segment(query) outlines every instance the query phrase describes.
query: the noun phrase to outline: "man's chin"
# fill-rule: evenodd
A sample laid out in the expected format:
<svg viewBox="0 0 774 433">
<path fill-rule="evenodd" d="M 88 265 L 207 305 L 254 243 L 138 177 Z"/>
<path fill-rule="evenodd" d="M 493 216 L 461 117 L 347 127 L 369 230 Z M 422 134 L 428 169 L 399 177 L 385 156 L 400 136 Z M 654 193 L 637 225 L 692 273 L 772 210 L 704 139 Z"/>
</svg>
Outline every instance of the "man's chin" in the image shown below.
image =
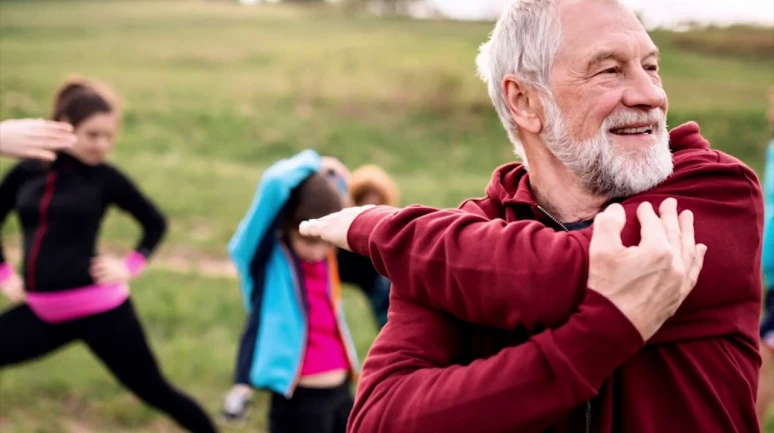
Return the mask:
<svg viewBox="0 0 774 433">
<path fill-rule="evenodd" d="M 664 163 L 651 163 L 644 167 L 640 167 L 633 169 L 627 173 L 628 180 L 624 182 L 627 186 L 628 191 L 625 195 L 633 195 L 645 192 L 655 187 L 665 181 L 672 173 L 673 169 L 673 165 Z"/>
</svg>

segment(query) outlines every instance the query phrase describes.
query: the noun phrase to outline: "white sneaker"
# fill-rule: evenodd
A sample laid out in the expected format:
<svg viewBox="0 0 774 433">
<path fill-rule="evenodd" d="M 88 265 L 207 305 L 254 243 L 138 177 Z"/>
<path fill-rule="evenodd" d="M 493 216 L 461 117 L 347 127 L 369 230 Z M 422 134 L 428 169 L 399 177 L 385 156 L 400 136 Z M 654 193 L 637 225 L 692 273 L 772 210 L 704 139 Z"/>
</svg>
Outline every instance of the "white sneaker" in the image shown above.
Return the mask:
<svg viewBox="0 0 774 433">
<path fill-rule="evenodd" d="M 226 395 L 222 412 L 224 422 L 228 424 L 240 424 L 246 421 L 248 416 L 251 399 L 245 392 L 237 389 L 231 391 Z"/>
</svg>

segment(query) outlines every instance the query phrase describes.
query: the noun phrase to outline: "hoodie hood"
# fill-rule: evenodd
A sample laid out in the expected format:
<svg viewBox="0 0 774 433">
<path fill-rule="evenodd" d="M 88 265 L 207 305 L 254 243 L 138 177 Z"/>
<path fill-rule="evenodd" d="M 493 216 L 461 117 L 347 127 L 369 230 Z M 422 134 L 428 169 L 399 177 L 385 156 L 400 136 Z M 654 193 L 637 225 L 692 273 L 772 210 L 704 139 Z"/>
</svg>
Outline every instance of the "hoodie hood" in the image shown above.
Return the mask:
<svg viewBox="0 0 774 433">
<path fill-rule="evenodd" d="M 488 198 L 504 205 L 527 205 L 531 206 L 538 205 L 530 187 L 528 172 L 522 163 L 513 162 L 500 166 L 495 170 L 485 191 Z M 709 149 L 709 142 L 701 136 L 699 125 L 692 120 L 673 129 L 669 132 L 670 140 L 670 147 L 673 153 L 684 150 L 693 149 Z M 675 170 L 679 169 L 676 163 Z"/>
</svg>

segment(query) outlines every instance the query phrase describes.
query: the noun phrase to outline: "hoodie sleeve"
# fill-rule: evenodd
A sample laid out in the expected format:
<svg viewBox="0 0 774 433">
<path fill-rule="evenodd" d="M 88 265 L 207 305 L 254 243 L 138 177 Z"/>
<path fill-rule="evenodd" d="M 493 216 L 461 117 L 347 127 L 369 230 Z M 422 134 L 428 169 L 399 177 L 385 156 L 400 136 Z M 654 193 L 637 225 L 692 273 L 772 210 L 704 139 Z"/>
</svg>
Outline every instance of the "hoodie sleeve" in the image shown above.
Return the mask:
<svg viewBox="0 0 774 433">
<path fill-rule="evenodd" d="M 604 297 L 590 290 L 577 312 L 563 326 L 536 334 L 523 344 L 503 349 L 493 356 L 462 365 L 458 361 L 465 353 L 464 337 L 469 328 L 445 314 L 395 296 L 391 300 L 389 320 L 378 336 L 365 362 L 347 433 L 494 433 L 507 432 L 538 433 L 554 425 L 596 395 L 604 380 L 643 345 L 641 336 L 620 311 Z"/>
<path fill-rule="evenodd" d="M 523 326 L 532 333 L 540 325 L 552 328 L 564 322 L 583 297 L 587 284 L 588 253 L 593 227 L 572 233 L 557 232 L 535 221 L 517 221 L 508 223 L 499 219 L 491 220 L 464 210 L 439 210 L 418 205 L 399 210 L 383 206 L 371 209 L 356 218 L 348 233 L 349 244 L 355 252 L 369 256 L 377 269 L 394 283 L 393 290 L 405 297 L 477 325 L 511 329 Z M 656 209 L 668 196 L 677 198 L 680 210 L 689 209 L 695 213 L 697 241 L 708 245 L 708 251 L 697 290 L 706 294 L 702 297 L 692 297 L 687 304 L 733 304 L 752 294 L 745 292 L 754 285 L 755 267 L 761 264 L 760 254 L 762 211 L 760 188 L 752 171 L 736 160 L 713 151 L 699 151 L 676 167 L 675 174 L 656 189 L 623 201 L 628 220 L 622 234 L 622 242 L 628 246 L 639 244 L 640 230 L 636 210 L 641 202 L 650 201 Z M 734 237 L 727 236 L 729 221 L 735 221 Z M 729 286 L 745 287 L 745 291 L 724 290 Z"/>
<path fill-rule="evenodd" d="M 433 308 L 448 312 L 461 319 L 479 325 L 512 328 L 524 326 L 531 331 L 538 325 L 554 326 L 564 322 L 584 295 L 586 282 L 588 239 L 582 235 L 555 231 L 536 221 L 519 221 L 507 223 L 500 219 L 491 220 L 464 210 L 441 210 L 416 205 L 400 210 L 388 207 L 374 207 L 356 218 L 348 233 L 349 244 L 353 251 L 370 257 L 377 270 L 388 278 L 402 296 Z"/>
<path fill-rule="evenodd" d="M 260 180 L 251 204 L 238 226 L 228 245 L 228 251 L 240 277 L 240 282 L 245 306 L 249 311 L 253 285 L 250 270 L 250 264 L 258 246 L 269 230 L 290 196 L 291 191 L 310 175 L 320 170 L 321 164 L 321 157 L 313 150 L 306 150 L 288 159 L 284 159 L 274 164 L 266 170 Z"/>
</svg>

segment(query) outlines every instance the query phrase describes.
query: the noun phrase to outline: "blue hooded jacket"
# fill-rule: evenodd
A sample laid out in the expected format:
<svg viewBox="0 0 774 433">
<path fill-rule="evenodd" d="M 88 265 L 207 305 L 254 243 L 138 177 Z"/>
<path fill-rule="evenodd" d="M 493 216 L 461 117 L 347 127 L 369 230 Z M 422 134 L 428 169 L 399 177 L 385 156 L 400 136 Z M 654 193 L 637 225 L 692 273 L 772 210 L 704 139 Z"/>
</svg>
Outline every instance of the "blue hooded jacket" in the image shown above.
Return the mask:
<svg viewBox="0 0 774 433">
<path fill-rule="evenodd" d="M 763 189 L 765 204 L 765 214 L 762 253 L 762 265 L 765 282 L 767 288 L 774 286 L 774 182 L 774 139 L 769 144 L 766 155 L 766 162 L 763 185 Z"/>
<path fill-rule="evenodd" d="M 237 270 L 244 306 L 249 313 L 254 308 L 260 308 L 258 328 L 250 373 L 251 384 L 257 388 L 268 389 L 291 398 L 299 377 L 307 342 L 307 320 L 303 287 L 299 276 L 295 257 L 281 240 L 278 230 L 281 213 L 293 190 L 303 181 L 321 168 L 321 158 L 314 150 L 306 150 L 290 158 L 279 161 L 264 172 L 250 207 L 240 223 L 228 246 L 229 254 Z M 358 367 L 357 355 L 344 318 L 335 255 L 331 254 L 328 263 L 330 279 L 329 291 L 341 334 L 347 350 L 352 376 L 356 375 Z"/>
</svg>

